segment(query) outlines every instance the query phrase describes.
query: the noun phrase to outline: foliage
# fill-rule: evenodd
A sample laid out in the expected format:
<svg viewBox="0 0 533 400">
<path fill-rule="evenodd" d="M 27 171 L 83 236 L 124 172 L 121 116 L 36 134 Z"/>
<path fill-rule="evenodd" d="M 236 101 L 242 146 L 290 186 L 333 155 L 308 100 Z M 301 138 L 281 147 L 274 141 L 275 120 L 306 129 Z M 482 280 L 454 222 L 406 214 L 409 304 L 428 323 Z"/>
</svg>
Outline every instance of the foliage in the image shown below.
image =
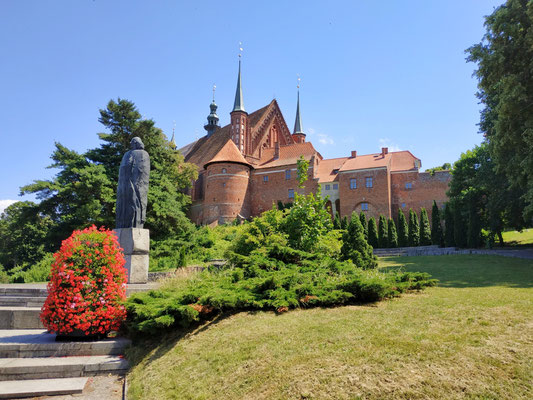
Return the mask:
<svg viewBox="0 0 533 400">
<path fill-rule="evenodd" d="M 461 211 L 461 206 L 457 201 L 452 205 L 453 215 L 454 241 L 456 246 L 463 248 L 467 247 L 467 238 L 465 228 L 467 226 L 465 218 Z"/>
<path fill-rule="evenodd" d="M 444 240 L 446 247 L 455 247 L 454 228 L 454 214 L 452 208 L 451 202 L 448 202 L 445 207 L 444 212 L 445 229 Z"/>
<path fill-rule="evenodd" d="M 378 231 L 376 223 L 374 217 L 371 217 L 368 221 L 368 243 L 374 248 L 378 248 L 379 246 Z"/>
<path fill-rule="evenodd" d="M 398 244 L 400 247 L 404 247 L 408 246 L 409 242 L 408 225 L 404 214 L 402 210 L 400 208 L 398 211 Z"/>
<path fill-rule="evenodd" d="M 49 230 L 52 225 L 51 219 L 38 213 L 38 207 L 35 203 L 28 201 L 14 203 L 6 208 L 0 217 L 0 261 L 8 271 L 18 265 L 20 266 L 37 263 L 44 257 L 48 249 L 45 243 L 45 239 Z"/>
<path fill-rule="evenodd" d="M 51 270 L 51 266 L 54 260 L 54 257 L 52 253 L 47 253 L 41 260 L 31 265 L 20 265 L 14 268 L 9 271 L 9 282 L 14 283 L 48 282 Z"/>
<path fill-rule="evenodd" d="M 435 172 L 440 171 L 448 171 L 452 169 L 452 165 L 449 163 L 444 163 L 442 166 L 426 169 L 425 172 L 429 172 L 431 176 L 434 176 Z"/>
<path fill-rule="evenodd" d="M 6 272 L 4 268 L 0 263 L 0 284 L 9 283 L 9 276 L 7 272 Z"/>
<path fill-rule="evenodd" d="M 427 212 L 425 208 L 421 208 L 420 223 L 420 236 L 419 234 L 420 245 L 424 246 L 431 245 L 432 241 L 431 234 L 431 229 L 429 224 L 429 220 Z"/>
<path fill-rule="evenodd" d="M 178 152 L 173 150 L 160 129 L 156 128 L 153 120 L 145 120 L 132 102 L 122 99 L 109 101 L 106 109 L 100 110 L 100 122 L 111 132 L 98 134 L 103 144 L 99 147 L 80 154 L 58 143 L 52 155 L 53 163 L 50 167 L 60 169 L 52 180 L 38 180 L 31 184 L 21 188 L 21 194 L 34 193 L 41 202 L 36 209 L 42 215 L 50 218 L 54 224 L 47 236 L 46 242 L 53 244 L 58 243 L 74 230 L 95 224 L 110 227 L 114 226 L 115 217 L 114 212 L 119 166 L 123 155 L 129 148 L 130 140 L 136 136 L 141 138 L 151 159 L 150 183 L 148 197 L 147 218 L 145 227 L 151 231 L 151 237 L 157 241 L 170 237 L 186 239 L 195 229 L 184 213 L 190 202 L 190 198 L 182 191 L 189 186 L 197 174 L 195 166 L 184 162 L 183 156 Z"/>
<path fill-rule="evenodd" d="M 481 227 L 480 220 L 477 209 L 471 203 L 470 205 L 468 215 L 467 241 L 467 246 L 470 248 L 475 248 L 479 247 L 482 242 L 481 237 Z"/>
<path fill-rule="evenodd" d="M 187 326 L 201 318 L 217 312 L 232 312 L 244 310 L 274 310 L 284 312 L 291 308 L 304 307 L 318 307 L 376 301 L 381 299 L 395 296 L 407 290 L 416 290 L 436 284 L 427 274 L 399 272 L 391 273 L 383 273 L 376 271 L 364 271 L 350 262 L 341 262 L 328 258 L 320 258 L 304 252 L 272 247 L 265 256 L 255 251 L 251 256 L 237 256 L 232 260 L 236 265 L 232 268 L 203 272 L 180 286 L 179 290 L 169 289 L 136 294 L 128 299 L 126 305 L 128 313 L 127 327 L 132 334 L 160 334 L 164 331 L 179 326 Z M 282 262 L 282 258 L 291 259 L 286 263 Z M 281 250 L 281 254 L 275 254 L 277 250 Z"/>
<path fill-rule="evenodd" d="M 125 308 L 122 304 L 126 296 L 126 271 L 124 267 L 125 260 L 115 234 L 111 231 L 97 228 L 93 226 L 80 231 L 76 231 L 67 239 L 63 241 L 61 248 L 54 256 L 55 260 L 52 265 L 51 279 L 48 285 L 48 296 L 42 309 L 41 319 L 46 328 L 50 331 L 62 335 L 80 331 L 87 335 L 102 335 L 119 328 L 125 316 Z"/>
<path fill-rule="evenodd" d="M 360 219 L 354 211 L 353 211 L 350 222 L 346 231 L 344 231 L 342 238 L 342 247 L 341 251 L 343 260 L 351 260 L 355 265 L 364 269 L 369 269 L 377 267 L 376 257 L 373 254 L 373 248 L 366 240 Z"/>
<path fill-rule="evenodd" d="M 391 217 L 388 221 L 388 247 L 390 248 L 394 248 L 398 247 L 398 237 L 395 224 L 393 219 Z"/>
<path fill-rule="evenodd" d="M 337 211 L 333 220 L 333 229 L 342 229 L 341 226 L 342 224 L 339 212 Z"/>
<path fill-rule="evenodd" d="M 364 231 L 364 235 L 366 240 L 368 240 L 368 224 L 367 220 L 366 215 L 362 210 L 359 215 L 360 221 Z"/>
<path fill-rule="evenodd" d="M 297 161 L 297 167 L 298 187 L 300 188 L 304 188 L 304 183 L 307 181 L 308 177 L 309 161 L 305 159 L 302 154 L 298 160 Z"/>
<path fill-rule="evenodd" d="M 409 246 L 419 246 L 420 244 L 420 239 L 419 222 L 417 214 L 411 209 L 409 211 L 408 235 L 408 240 Z"/>
<path fill-rule="evenodd" d="M 433 200 L 432 211 L 431 234 L 431 240 L 433 245 L 438 245 L 442 248 L 444 245 L 444 239 L 439 208 L 438 207 L 435 200 L 434 202 Z"/>
<path fill-rule="evenodd" d="M 504 189 L 510 182 L 510 188 L 518 196 L 514 198 L 523 204 L 518 209 L 526 221 L 530 221 L 533 214 L 533 142 L 533 66 L 533 3 L 529 0 L 507 0 L 503 5 L 497 8 L 485 20 L 486 33 L 481 42 L 469 48 L 467 60 L 477 64 L 478 91 L 477 95 L 484 107 L 481 113 L 480 130 L 484 135 L 489 147 L 490 155 L 498 173 L 502 173 L 506 178 Z"/>
<path fill-rule="evenodd" d="M 380 248 L 384 248 L 388 247 L 388 232 L 387 221 L 385 217 L 386 216 L 381 215 L 379 216 L 378 231 L 378 244 Z"/>
</svg>

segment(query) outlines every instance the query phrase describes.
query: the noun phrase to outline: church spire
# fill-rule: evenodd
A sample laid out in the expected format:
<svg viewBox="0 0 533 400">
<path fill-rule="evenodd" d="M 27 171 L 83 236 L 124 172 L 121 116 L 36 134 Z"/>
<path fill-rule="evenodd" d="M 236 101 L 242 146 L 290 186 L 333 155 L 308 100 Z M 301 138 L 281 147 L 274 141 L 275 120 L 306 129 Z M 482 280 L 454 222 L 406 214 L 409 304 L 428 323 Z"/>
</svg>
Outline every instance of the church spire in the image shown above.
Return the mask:
<svg viewBox="0 0 533 400">
<path fill-rule="evenodd" d="M 243 100 L 241 81 L 241 53 L 239 53 L 239 63 L 238 78 L 236 92 L 233 111 L 241 111 L 245 112 L 245 110 Z M 240 52 L 242 52 L 242 47 L 240 47 Z"/>
<path fill-rule="evenodd" d="M 210 105 L 210 113 L 207 118 L 208 122 L 204 127 L 204 128 L 207 132 L 207 137 L 211 136 L 216 130 L 219 126 L 218 127 L 219 118 L 217 114 L 216 113 L 218 105 L 215 102 L 215 95 L 216 85 L 213 85 L 213 99 L 211 104 Z"/>
<path fill-rule="evenodd" d="M 297 107 L 295 121 L 294 129 L 292 137 L 296 143 L 301 143 L 305 142 L 305 134 L 302 127 L 301 121 L 299 95 L 300 79 L 298 76 L 297 95 Z"/>
</svg>

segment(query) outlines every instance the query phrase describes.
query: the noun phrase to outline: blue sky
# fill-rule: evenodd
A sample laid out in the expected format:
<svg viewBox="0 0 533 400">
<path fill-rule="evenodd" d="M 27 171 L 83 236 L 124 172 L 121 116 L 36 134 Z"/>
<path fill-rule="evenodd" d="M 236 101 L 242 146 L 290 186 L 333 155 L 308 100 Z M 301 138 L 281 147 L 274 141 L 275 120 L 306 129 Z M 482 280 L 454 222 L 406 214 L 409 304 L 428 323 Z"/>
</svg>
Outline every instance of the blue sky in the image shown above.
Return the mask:
<svg viewBox="0 0 533 400">
<path fill-rule="evenodd" d="M 175 120 L 177 146 L 185 145 L 203 134 L 214 82 L 217 86 L 216 99 L 222 126 L 228 123 L 236 86 L 238 43 L 243 42 L 243 91 L 246 110 L 252 112 L 276 98 L 291 130 L 294 124 L 297 74 L 301 76 L 301 105 L 303 128 L 319 152 L 326 158 L 345 156 L 355 149 L 360 154 L 378 152 L 381 146 L 410 151 L 421 159 L 423 169 L 458 160 L 459 154 L 482 141 L 477 126 L 480 106 L 476 97 L 476 81 L 472 76 L 475 65 L 466 63 L 464 50 L 482 39 L 484 17 L 504 1 L 479 0 L 417 1 L 284 1 L 250 2 L 190 1 L 35 1 L 1 0 L 0 5 L 0 113 L 2 121 L 0 125 L 0 202 L 18 199 L 19 187 L 38 179 L 49 179 L 55 172 L 48 167 L 55 141 L 80 152 L 98 146 L 98 112 L 110 99 L 120 97 L 134 101 L 143 115 L 152 119 L 170 137 Z"/>
</svg>

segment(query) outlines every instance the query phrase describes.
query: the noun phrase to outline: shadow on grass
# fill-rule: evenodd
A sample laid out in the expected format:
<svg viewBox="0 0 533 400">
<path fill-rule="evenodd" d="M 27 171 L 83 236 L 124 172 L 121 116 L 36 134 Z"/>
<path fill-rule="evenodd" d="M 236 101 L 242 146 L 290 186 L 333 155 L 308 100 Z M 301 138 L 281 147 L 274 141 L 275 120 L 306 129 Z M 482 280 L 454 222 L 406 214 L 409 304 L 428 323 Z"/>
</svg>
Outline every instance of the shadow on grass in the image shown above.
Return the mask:
<svg viewBox="0 0 533 400">
<path fill-rule="evenodd" d="M 398 257 L 389 257 L 382 259 L 382 270 L 392 270 L 400 268 L 410 271 L 428 272 L 433 278 L 440 280 L 438 286 L 458 288 L 497 286 L 519 288 L 533 288 L 533 260 L 496 256 L 474 255 L 447 255 L 442 256 Z"/>
</svg>

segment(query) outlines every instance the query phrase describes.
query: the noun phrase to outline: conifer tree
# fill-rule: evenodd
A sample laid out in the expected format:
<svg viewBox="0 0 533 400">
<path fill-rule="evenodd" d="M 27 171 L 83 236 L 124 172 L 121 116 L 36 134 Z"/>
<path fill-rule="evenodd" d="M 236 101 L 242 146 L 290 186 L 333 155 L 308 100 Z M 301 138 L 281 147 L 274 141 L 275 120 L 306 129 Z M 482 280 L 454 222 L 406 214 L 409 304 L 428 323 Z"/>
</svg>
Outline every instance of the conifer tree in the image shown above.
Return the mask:
<svg viewBox="0 0 533 400">
<path fill-rule="evenodd" d="M 445 227 L 444 241 L 446 247 L 455 247 L 454 232 L 454 216 L 451 203 L 448 202 L 445 207 L 444 213 Z"/>
<path fill-rule="evenodd" d="M 432 207 L 432 222 L 431 233 L 432 243 L 441 247 L 444 245 L 444 240 L 439 209 L 435 200 Z"/>
<path fill-rule="evenodd" d="M 378 234 L 376 222 L 373 216 L 368 221 L 368 242 L 373 248 L 377 248 L 379 244 L 378 238 Z"/>
<path fill-rule="evenodd" d="M 398 237 L 395 224 L 393 219 L 391 217 L 388 221 L 388 247 L 390 248 L 394 248 L 398 247 Z"/>
<path fill-rule="evenodd" d="M 377 266 L 376 258 L 373 254 L 373 249 L 368 243 L 364 236 L 363 228 L 356 212 L 353 212 L 347 229 L 343 236 L 343 245 L 341 249 L 342 258 L 346 260 L 350 259 L 357 266 L 365 269 L 374 268 Z"/>
<path fill-rule="evenodd" d="M 402 210 L 400 208 L 398 211 L 398 244 L 400 247 L 404 247 L 408 246 L 409 243 L 408 238 L 408 227 L 406 219 L 404 214 Z"/>
<path fill-rule="evenodd" d="M 411 209 L 409 211 L 409 221 L 408 232 L 409 232 L 408 236 L 409 246 L 419 246 L 420 242 L 420 230 L 418 218 L 417 214 Z"/>
<path fill-rule="evenodd" d="M 341 229 L 347 229 L 349 222 L 347 216 L 346 216 L 341 219 Z"/>
<path fill-rule="evenodd" d="M 463 216 L 461 212 L 461 207 L 457 202 L 453 207 L 453 216 L 454 238 L 454 242 L 457 247 L 465 248 L 467 245 L 466 225 Z"/>
<path fill-rule="evenodd" d="M 476 248 L 480 246 L 481 238 L 481 225 L 479 216 L 476 209 L 474 205 L 471 205 L 469 208 L 468 222 L 467 237 L 467 246 L 470 248 Z"/>
<path fill-rule="evenodd" d="M 388 245 L 388 232 L 387 221 L 383 215 L 379 215 L 378 230 L 378 244 L 380 248 L 386 248 Z"/>
<path fill-rule="evenodd" d="M 362 210 L 359 215 L 360 221 L 363 227 L 364 231 L 365 238 L 368 240 L 368 225 L 366 217 L 366 215 Z"/>
<path fill-rule="evenodd" d="M 420 236 L 419 234 L 420 245 L 424 246 L 431 245 L 431 232 L 430 228 L 428 215 L 426 210 L 425 208 L 421 208 L 420 225 Z"/>
</svg>

